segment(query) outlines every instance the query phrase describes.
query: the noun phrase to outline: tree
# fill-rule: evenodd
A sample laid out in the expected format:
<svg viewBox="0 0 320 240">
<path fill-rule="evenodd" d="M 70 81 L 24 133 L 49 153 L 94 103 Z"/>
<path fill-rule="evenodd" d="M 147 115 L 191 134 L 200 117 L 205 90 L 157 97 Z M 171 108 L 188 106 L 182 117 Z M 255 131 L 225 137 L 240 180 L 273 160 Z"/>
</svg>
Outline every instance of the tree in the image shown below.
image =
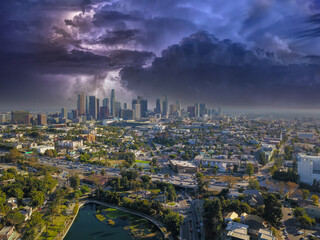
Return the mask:
<svg viewBox="0 0 320 240">
<path fill-rule="evenodd" d="M 101 175 L 104 176 L 105 174 L 106 173 L 104 169 L 101 170 Z"/>
<path fill-rule="evenodd" d="M 170 176 L 167 172 L 164 176 L 164 177 L 166 180 L 166 182 L 169 178 Z"/>
<path fill-rule="evenodd" d="M 233 176 L 227 175 L 222 177 L 223 181 L 227 183 L 229 188 L 233 188 L 232 187 L 238 180 L 238 178 Z"/>
<path fill-rule="evenodd" d="M 233 171 L 235 174 L 238 170 L 238 165 L 234 165 L 233 170 Z"/>
<path fill-rule="evenodd" d="M 198 172 L 196 175 L 196 179 L 198 187 L 198 191 L 200 194 L 204 192 L 205 188 L 207 188 L 209 185 L 209 181 L 204 179 L 204 175 L 202 173 Z"/>
<path fill-rule="evenodd" d="M 180 227 L 183 222 L 183 217 L 181 216 L 177 213 L 170 211 L 164 218 L 164 225 L 166 226 L 167 230 L 171 232 L 175 239 L 179 234 L 180 232 Z"/>
<path fill-rule="evenodd" d="M 314 205 L 318 206 L 319 202 L 319 197 L 316 195 L 312 195 L 311 197 L 311 201 L 312 200 Z"/>
<path fill-rule="evenodd" d="M 309 198 L 310 194 L 309 190 L 305 189 L 300 190 L 302 191 L 302 198 L 303 200 L 307 200 Z"/>
<path fill-rule="evenodd" d="M 257 180 L 251 179 L 249 181 L 249 189 L 259 189 L 260 187 L 259 182 Z"/>
<path fill-rule="evenodd" d="M 283 215 L 282 210 L 282 205 L 279 200 L 278 200 L 274 194 L 268 194 L 264 201 L 265 207 L 263 217 L 264 215 L 264 219 L 268 221 L 271 225 L 275 227 L 279 227 L 281 223 L 280 220 L 281 220 Z"/>
<path fill-rule="evenodd" d="M 246 167 L 246 172 L 249 176 L 250 178 L 254 173 L 254 168 L 252 164 L 250 163 L 248 163 Z"/>
<path fill-rule="evenodd" d="M 80 181 L 79 176 L 77 173 L 73 175 L 69 178 L 70 184 L 70 186 L 75 189 L 78 189 L 80 185 Z"/>
<path fill-rule="evenodd" d="M 36 191 L 32 192 L 31 196 L 33 205 L 35 206 L 39 206 L 43 204 L 45 196 L 43 192 L 39 191 Z"/>
<path fill-rule="evenodd" d="M 25 216 L 18 211 L 14 211 L 12 212 L 11 212 L 5 217 L 6 221 L 10 223 L 12 225 L 17 225 L 23 223 L 25 219 Z"/>
</svg>

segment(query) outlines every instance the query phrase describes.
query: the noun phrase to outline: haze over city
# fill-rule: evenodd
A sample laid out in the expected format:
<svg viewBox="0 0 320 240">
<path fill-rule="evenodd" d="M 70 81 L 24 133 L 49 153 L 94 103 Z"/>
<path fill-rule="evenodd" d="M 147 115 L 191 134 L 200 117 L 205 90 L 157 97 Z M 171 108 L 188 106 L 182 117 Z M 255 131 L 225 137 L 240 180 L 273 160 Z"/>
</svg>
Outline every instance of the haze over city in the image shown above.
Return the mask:
<svg viewBox="0 0 320 240">
<path fill-rule="evenodd" d="M 243 1 L 178 1 L 156 0 L 152 1 L 132 0 L 105 1 L 101 0 L 72 0 L 68 1 L 56 0 L 16 0 L 0 2 L 1 17 L 0 56 L 1 89 L 0 100 L 0 108 L 4 110 L 19 109 L 58 109 L 62 107 L 73 108 L 79 92 L 84 92 L 88 95 L 95 95 L 102 99 L 109 96 L 111 89 L 116 89 L 121 102 L 128 102 L 140 95 L 148 99 L 150 104 L 155 108 L 156 99 L 164 94 L 173 102 L 179 100 L 187 105 L 196 102 L 204 102 L 215 107 L 222 105 L 227 108 L 257 108 L 316 109 L 320 107 L 319 82 L 320 49 L 319 40 L 320 33 L 319 0 L 293 0 L 289 1 L 271 0 Z"/>
</svg>

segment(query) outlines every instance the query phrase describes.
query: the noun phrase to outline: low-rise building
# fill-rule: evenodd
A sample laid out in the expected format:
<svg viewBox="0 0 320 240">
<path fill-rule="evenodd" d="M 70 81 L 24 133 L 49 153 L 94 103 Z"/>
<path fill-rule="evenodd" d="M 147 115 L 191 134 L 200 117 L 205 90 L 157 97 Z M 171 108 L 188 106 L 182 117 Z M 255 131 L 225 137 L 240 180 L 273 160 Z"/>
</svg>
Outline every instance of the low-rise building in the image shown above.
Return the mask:
<svg viewBox="0 0 320 240">
<path fill-rule="evenodd" d="M 170 160 L 170 165 L 173 170 L 174 171 L 180 173 L 196 173 L 198 170 L 197 166 L 192 162 L 188 161 L 174 160 Z"/>
<path fill-rule="evenodd" d="M 3 227 L 0 232 L 0 240 L 11 240 L 13 239 L 15 235 L 14 226 L 5 226 L 7 227 Z"/>
<path fill-rule="evenodd" d="M 298 169 L 298 174 L 300 177 L 300 181 L 304 183 L 311 184 L 312 184 L 314 180 L 320 181 L 320 156 L 309 156 L 305 154 L 299 154 L 297 155 Z"/>
</svg>

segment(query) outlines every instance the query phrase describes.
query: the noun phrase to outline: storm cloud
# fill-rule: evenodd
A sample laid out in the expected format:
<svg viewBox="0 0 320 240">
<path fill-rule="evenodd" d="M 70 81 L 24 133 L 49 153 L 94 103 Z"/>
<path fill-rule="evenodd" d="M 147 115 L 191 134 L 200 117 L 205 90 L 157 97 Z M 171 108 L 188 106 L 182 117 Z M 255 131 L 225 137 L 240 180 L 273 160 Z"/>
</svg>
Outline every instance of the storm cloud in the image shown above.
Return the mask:
<svg viewBox="0 0 320 240">
<path fill-rule="evenodd" d="M 141 94 L 153 99 L 162 94 L 170 95 L 172 100 L 178 98 L 184 101 L 202 101 L 230 105 L 257 105 L 318 106 L 319 76 L 319 9 L 320 5 L 318 0 L 260 0 L 256 1 L 194 0 L 156 0 L 152 1 L 140 0 L 13 0 L 0 2 L 0 75 L 0 108 L 6 109 L 10 106 L 22 107 L 53 106 L 74 106 L 77 91 L 84 91 L 88 94 L 96 94 L 100 97 L 105 97 L 113 87 L 127 100 L 132 95 Z"/>
</svg>

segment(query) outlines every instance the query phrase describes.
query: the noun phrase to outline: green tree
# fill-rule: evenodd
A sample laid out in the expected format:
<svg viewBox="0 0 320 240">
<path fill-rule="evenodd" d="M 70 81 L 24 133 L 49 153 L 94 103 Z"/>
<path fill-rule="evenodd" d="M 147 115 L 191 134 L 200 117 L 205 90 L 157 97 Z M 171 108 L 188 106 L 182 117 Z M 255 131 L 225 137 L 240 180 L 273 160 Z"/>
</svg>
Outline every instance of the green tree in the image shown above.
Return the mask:
<svg viewBox="0 0 320 240">
<path fill-rule="evenodd" d="M 171 232 L 175 239 L 179 234 L 180 232 L 180 227 L 183 222 L 183 217 L 181 216 L 177 213 L 170 211 L 166 216 L 165 214 L 164 220 L 164 224 L 168 231 Z"/>
<path fill-rule="evenodd" d="M 308 199 L 310 194 L 309 190 L 305 189 L 300 190 L 302 191 L 302 198 L 303 200 L 307 200 Z"/>
<path fill-rule="evenodd" d="M 248 163 L 246 167 L 246 172 L 249 176 L 250 178 L 254 173 L 254 168 L 252 164 L 250 163 Z"/>
<path fill-rule="evenodd" d="M 104 176 L 105 174 L 106 173 L 104 169 L 101 170 L 101 175 Z"/>
<path fill-rule="evenodd" d="M 69 180 L 70 182 L 70 186 L 74 189 L 78 189 L 80 185 L 80 181 L 79 176 L 77 173 L 75 174 L 71 176 L 70 176 Z"/>
<path fill-rule="evenodd" d="M 43 192 L 39 191 L 36 191 L 32 192 L 31 196 L 32 200 L 32 204 L 35 206 L 39 206 L 43 204 L 45 198 L 45 194 Z"/>
<path fill-rule="evenodd" d="M 311 197 L 311 201 L 312 200 L 314 205 L 318 206 L 319 202 L 319 197 L 316 195 L 312 195 Z"/>
<path fill-rule="evenodd" d="M 25 220 L 25 216 L 18 211 L 12 211 L 14 212 L 10 212 L 5 218 L 6 222 L 10 223 L 12 225 L 17 225 L 23 223 Z"/>
<path fill-rule="evenodd" d="M 264 201 L 265 207 L 263 217 L 264 215 L 264 219 L 268 221 L 271 225 L 275 227 L 279 227 L 281 223 L 280 220 L 281 220 L 283 215 L 282 210 L 282 205 L 279 200 L 278 200 L 274 194 L 268 194 Z"/>
<path fill-rule="evenodd" d="M 205 180 L 204 175 L 202 173 L 198 172 L 196 175 L 196 178 L 198 189 L 199 194 L 202 194 L 209 185 L 209 181 L 207 180 Z"/>
<path fill-rule="evenodd" d="M 259 189 L 260 187 L 259 182 L 257 180 L 251 179 L 249 181 L 249 187 L 248 185 L 249 189 Z"/>
</svg>

